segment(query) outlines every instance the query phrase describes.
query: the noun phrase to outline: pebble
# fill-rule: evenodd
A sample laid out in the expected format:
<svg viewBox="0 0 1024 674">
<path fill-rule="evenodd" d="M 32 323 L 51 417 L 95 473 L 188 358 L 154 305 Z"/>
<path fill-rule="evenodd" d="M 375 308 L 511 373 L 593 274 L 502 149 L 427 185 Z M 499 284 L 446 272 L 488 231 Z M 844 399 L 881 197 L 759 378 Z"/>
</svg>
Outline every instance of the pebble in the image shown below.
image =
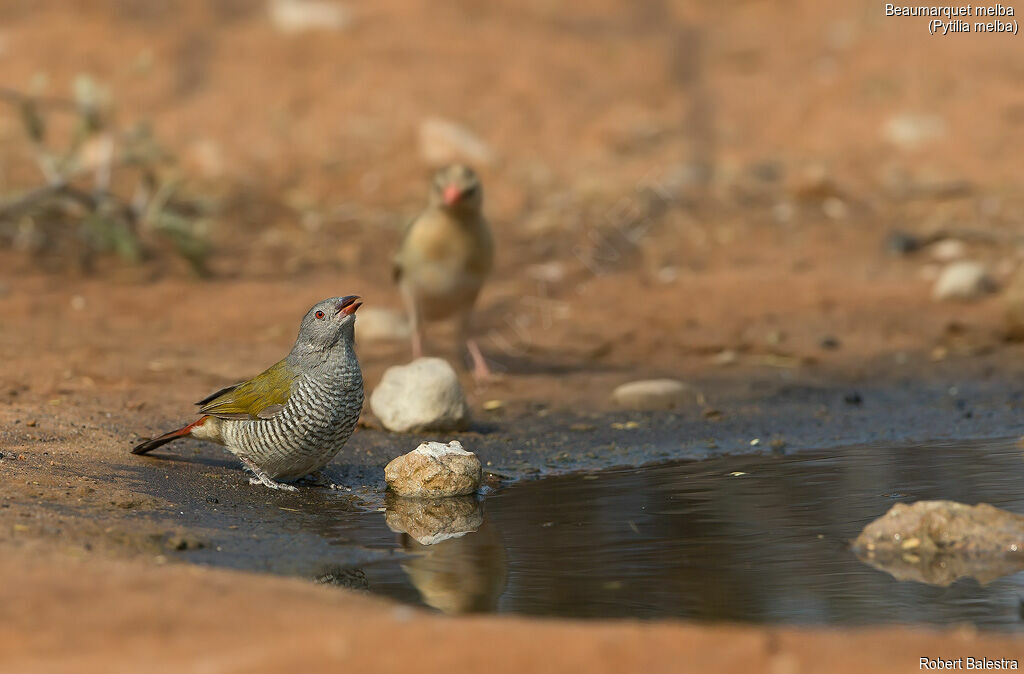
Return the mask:
<svg viewBox="0 0 1024 674">
<path fill-rule="evenodd" d="M 933 290 L 933 298 L 937 301 L 957 300 L 962 301 L 968 301 L 977 299 L 996 290 L 995 282 L 982 264 L 972 261 L 959 261 L 950 264 L 944 268 L 935 283 Z"/>
<path fill-rule="evenodd" d="M 420 358 L 406 365 L 392 367 L 386 370 L 379 384 L 370 396 L 370 407 L 386 429 L 396 432 L 450 431 L 466 429 L 469 421 L 469 408 L 455 372 L 449 363 L 439 358 Z"/>
<path fill-rule="evenodd" d="M 267 5 L 268 14 L 273 27 L 284 33 L 298 33 L 313 30 L 323 30 L 338 31 L 348 26 L 352 20 L 351 10 L 339 3 L 328 0 L 270 0 Z"/>
<path fill-rule="evenodd" d="M 820 338 L 819 344 L 822 349 L 829 350 L 835 350 L 841 347 L 841 342 L 836 336 L 827 335 Z"/>
<path fill-rule="evenodd" d="M 411 497 L 443 497 L 468 495 L 476 492 L 482 482 L 482 470 L 480 462 L 476 455 L 465 450 L 458 440 L 446 444 L 439 442 L 426 442 L 419 445 L 416 449 L 389 462 L 385 468 L 385 479 L 390 490 L 398 496 Z"/>
<path fill-rule="evenodd" d="M 711 358 L 714 365 L 725 366 L 735 364 L 739 359 L 739 355 L 734 349 L 724 349 Z"/>
<path fill-rule="evenodd" d="M 681 406 L 692 401 L 695 397 L 693 390 L 686 384 L 680 381 L 672 379 L 657 379 L 636 381 L 621 385 L 614 390 L 612 397 L 617 404 L 630 409 L 641 410 L 666 410 Z"/>
<path fill-rule="evenodd" d="M 892 254 L 897 255 L 908 255 L 918 250 L 922 247 L 923 243 L 921 239 L 912 234 L 901 231 L 893 231 L 886 236 L 885 246 L 886 250 Z"/>
<path fill-rule="evenodd" d="M 885 123 L 883 127 L 883 135 L 887 141 L 903 150 L 913 150 L 935 140 L 942 138 L 946 133 L 946 123 L 941 117 L 934 115 L 908 113 L 892 116 Z"/>
<path fill-rule="evenodd" d="M 946 263 L 961 259 L 966 255 L 966 245 L 961 241 L 954 239 L 944 239 L 937 242 L 930 247 L 930 251 L 931 257 L 937 261 Z"/>
</svg>

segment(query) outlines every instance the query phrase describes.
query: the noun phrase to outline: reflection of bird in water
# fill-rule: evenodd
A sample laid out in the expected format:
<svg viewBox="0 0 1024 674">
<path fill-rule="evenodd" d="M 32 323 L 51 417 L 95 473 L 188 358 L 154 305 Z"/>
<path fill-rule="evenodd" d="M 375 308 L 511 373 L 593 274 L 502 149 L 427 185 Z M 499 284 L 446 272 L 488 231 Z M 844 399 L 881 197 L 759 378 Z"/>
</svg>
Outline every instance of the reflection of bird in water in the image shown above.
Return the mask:
<svg viewBox="0 0 1024 674">
<path fill-rule="evenodd" d="M 481 506 L 474 497 L 435 499 L 388 499 L 386 516 L 389 527 L 401 533 L 400 544 L 412 556 L 401 565 L 426 604 L 448 614 L 494 611 L 505 588 L 507 577 L 507 556 L 498 529 L 484 518 Z"/>
<path fill-rule="evenodd" d="M 354 590 L 366 591 L 370 590 L 367 578 L 363 570 L 358 568 L 329 567 L 323 570 L 314 577 L 315 584 L 331 585 Z"/>
</svg>

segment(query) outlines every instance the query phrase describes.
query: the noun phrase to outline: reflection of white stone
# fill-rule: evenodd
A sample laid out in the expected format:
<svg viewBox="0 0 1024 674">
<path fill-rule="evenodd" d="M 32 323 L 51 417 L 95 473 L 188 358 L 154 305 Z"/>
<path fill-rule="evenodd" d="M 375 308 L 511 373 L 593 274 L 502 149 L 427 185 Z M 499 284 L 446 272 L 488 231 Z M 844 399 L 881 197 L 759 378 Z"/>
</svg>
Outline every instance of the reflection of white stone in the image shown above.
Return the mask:
<svg viewBox="0 0 1024 674">
<path fill-rule="evenodd" d="M 482 511 L 474 496 L 441 498 L 415 498 L 393 497 L 389 498 L 386 506 L 385 519 L 388 526 L 392 531 L 407 534 L 420 544 L 426 546 L 435 545 L 441 542 L 462 537 L 479 529 L 483 521 Z"/>
<path fill-rule="evenodd" d="M 421 358 L 403 366 L 394 366 L 386 370 L 379 384 L 370 396 L 370 407 L 386 429 L 396 432 L 447 431 L 464 429 L 468 424 L 469 411 L 462 388 L 453 369 L 445 360 L 437 358 Z"/>
<path fill-rule="evenodd" d="M 482 504 L 473 496 L 441 498 L 405 498 L 389 493 L 386 497 L 385 519 L 391 530 L 402 534 L 401 547 L 408 555 L 401 561 L 401 567 L 426 604 L 448 614 L 458 614 L 494 610 L 505 587 L 507 576 L 507 563 L 505 550 L 496 528 L 484 520 Z"/>
<path fill-rule="evenodd" d="M 473 532 L 468 530 L 467 531 L 455 532 L 439 532 L 436 534 L 428 536 L 413 537 L 417 542 L 425 546 L 434 545 L 443 541 L 459 538 L 469 533 Z"/>
<path fill-rule="evenodd" d="M 1000 577 L 1020 572 L 1024 565 L 1024 517 L 986 504 L 968 505 L 951 501 L 921 501 L 910 504 L 896 503 L 886 514 L 867 525 L 853 543 L 853 550 L 862 561 L 891 575 L 899 580 L 909 580 L 947 587 L 961 577 L 974 577 L 982 586 Z"/>
<path fill-rule="evenodd" d="M 418 448 L 389 462 L 385 468 L 385 478 L 389 488 L 398 496 L 429 497 L 461 496 L 474 493 L 478 489 L 482 479 L 482 470 L 480 462 L 476 455 L 463 449 L 457 440 L 446 445 L 438 442 L 423 442 Z"/>
</svg>

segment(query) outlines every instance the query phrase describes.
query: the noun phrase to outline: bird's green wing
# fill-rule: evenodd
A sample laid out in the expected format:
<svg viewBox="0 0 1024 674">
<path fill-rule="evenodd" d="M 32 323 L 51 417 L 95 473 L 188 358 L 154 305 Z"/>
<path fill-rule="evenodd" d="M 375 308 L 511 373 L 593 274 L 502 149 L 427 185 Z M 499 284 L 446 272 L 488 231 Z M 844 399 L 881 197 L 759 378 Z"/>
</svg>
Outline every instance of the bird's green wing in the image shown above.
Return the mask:
<svg viewBox="0 0 1024 674">
<path fill-rule="evenodd" d="M 282 360 L 250 380 L 220 390 L 195 404 L 200 406 L 199 412 L 224 419 L 267 419 L 279 415 L 289 398 L 294 377 L 286 361 Z"/>
</svg>

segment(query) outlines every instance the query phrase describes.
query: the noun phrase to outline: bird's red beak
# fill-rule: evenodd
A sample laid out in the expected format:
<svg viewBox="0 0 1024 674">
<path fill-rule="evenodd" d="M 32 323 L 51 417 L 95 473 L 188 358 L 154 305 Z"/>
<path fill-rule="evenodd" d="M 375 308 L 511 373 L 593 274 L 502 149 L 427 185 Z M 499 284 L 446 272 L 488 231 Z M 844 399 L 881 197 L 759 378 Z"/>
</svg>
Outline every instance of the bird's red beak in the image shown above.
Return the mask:
<svg viewBox="0 0 1024 674">
<path fill-rule="evenodd" d="M 458 186 L 450 184 L 444 188 L 443 195 L 444 205 L 451 206 L 457 203 L 462 198 L 462 193 Z"/>
<path fill-rule="evenodd" d="M 362 303 L 357 301 L 361 298 L 358 296 L 349 296 L 342 298 L 338 308 L 338 313 L 346 316 L 355 314 Z"/>
</svg>

